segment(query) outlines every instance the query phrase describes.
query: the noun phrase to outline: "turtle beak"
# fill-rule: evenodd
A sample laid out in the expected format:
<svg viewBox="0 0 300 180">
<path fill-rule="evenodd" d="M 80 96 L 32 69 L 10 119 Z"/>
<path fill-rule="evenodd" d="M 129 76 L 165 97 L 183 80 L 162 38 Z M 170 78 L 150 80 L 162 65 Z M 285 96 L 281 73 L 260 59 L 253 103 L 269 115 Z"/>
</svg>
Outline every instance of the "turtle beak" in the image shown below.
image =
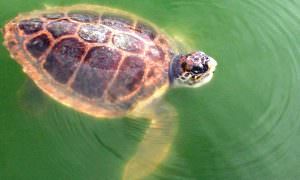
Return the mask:
<svg viewBox="0 0 300 180">
<path fill-rule="evenodd" d="M 207 62 L 208 64 L 208 68 L 209 66 L 210 72 L 212 72 L 213 73 L 216 69 L 216 67 L 218 64 L 216 60 L 214 58 L 210 57 L 209 56 L 209 61 Z"/>
</svg>

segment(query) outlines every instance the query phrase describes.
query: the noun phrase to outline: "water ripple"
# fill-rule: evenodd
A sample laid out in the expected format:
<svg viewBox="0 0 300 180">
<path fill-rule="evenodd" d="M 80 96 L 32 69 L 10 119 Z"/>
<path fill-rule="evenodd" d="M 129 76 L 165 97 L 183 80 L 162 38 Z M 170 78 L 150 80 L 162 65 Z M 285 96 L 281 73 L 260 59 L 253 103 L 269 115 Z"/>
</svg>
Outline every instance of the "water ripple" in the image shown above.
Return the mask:
<svg viewBox="0 0 300 180">
<path fill-rule="evenodd" d="M 191 95 L 191 104 L 201 101 L 206 101 L 202 105 L 210 106 L 202 111 L 196 112 L 185 110 L 191 117 L 187 116 L 182 121 L 191 125 L 186 129 L 192 138 L 185 137 L 185 144 L 195 148 L 201 149 L 199 140 L 206 136 L 206 141 L 211 141 L 218 155 L 223 157 L 230 165 L 223 163 L 213 166 L 217 169 L 243 169 L 252 167 L 262 171 L 271 171 L 266 168 L 269 164 L 283 162 L 290 158 L 290 149 L 293 143 L 291 140 L 296 136 L 300 126 L 299 115 L 299 77 L 300 73 L 299 52 L 299 14 L 296 7 L 299 7 L 299 2 L 291 2 L 275 1 L 271 2 L 259 0 L 261 1 L 244 1 L 232 3 L 228 2 L 188 1 L 171 1 L 170 6 L 173 12 L 179 14 L 186 13 L 193 19 L 192 13 L 199 12 L 200 20 L 202 15 L 202 26 L 193 24 L 191 19 L 179 19 L 179 26 L 186 27 L 194 38 L 195 44 L 212 51 L 218 46 L 220 51 L 224 50 L 224 54 L 219 54 L 219 66 L 216 74 L 217 82 L 214 88 L 219 88 L 218 96 L 206 98 L 200 95 L 198 99 Z M 214 124 L 210 122 L 191 122 L 193 118 L 198 120 L 201 116 L 205 119 L 215 120 Z M 226 40 L 210 47 L 211 41 L 218 43 L 218 37 Z M 245 122 L 248 126 L 236 125 L 241 123 L 240 120 Z M 208 129 L 194 128 L 205 125 Z M 222 30 L 214 30 L 215 27 L 221 28 L 223 26 Z M 186 12 L 186 9 L 195 9 L 190 12 Z M 228 128 L 236 127 L 242 130 Z M 214 133 L 222 135 L 219 138 Z M 205 17 L 210 22 L 205 22 Z M 227 117 L 229 113 L 232 118 Z M 178 102 L 183 101 L 178 98 Z"/>
</svg>

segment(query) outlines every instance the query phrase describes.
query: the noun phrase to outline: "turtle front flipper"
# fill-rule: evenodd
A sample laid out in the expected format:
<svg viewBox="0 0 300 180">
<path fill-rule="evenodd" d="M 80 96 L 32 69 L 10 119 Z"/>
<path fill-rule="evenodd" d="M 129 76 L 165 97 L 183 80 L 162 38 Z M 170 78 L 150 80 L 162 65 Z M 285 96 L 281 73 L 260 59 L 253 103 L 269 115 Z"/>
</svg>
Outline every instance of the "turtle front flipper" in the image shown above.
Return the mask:
<svg viewBox="0 0 300 180">
<path fill-rule="evenodd" d="M 40 116 L 48 110 L 49 102 L 46 96 L 38 88 L 31 79 L 26 79 L 22 86 L 20 88 L 17 92 L 18 104 L 21 110 L 28 115 L 38 117 Z"/>
<path fill-rule="evenodd" d="M 138 118 L 141 117 L 149 119 L 151 121 L 149 127 L 146 131 L 144 135 L 143 139 L 140 143 L 137 150 L 134 155 L 125 166 L 125 170 L 123 178 L 125 180 L 141 179 L 149 174 L 155 170 L 158 166 L 167 156 L 170 150 L 174 137 L 177 127 L 176 125 L 177 121 L 177 114 L 173 107 L 166 103 L 160 102 L 156 102 L 147 107 L 136 109 L 133 113 L 134 117 Z"/>
</svg>

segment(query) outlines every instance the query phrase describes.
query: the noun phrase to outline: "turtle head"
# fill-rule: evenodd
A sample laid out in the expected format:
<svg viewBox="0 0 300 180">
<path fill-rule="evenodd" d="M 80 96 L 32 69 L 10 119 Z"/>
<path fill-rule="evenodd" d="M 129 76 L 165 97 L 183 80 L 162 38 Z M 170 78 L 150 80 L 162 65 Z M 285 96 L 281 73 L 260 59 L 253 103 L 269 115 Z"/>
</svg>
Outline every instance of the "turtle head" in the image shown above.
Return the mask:
<svg viewBox="0 0 300 180">
<path fill-rule="evenodd" d="M 200 51 L 195 52 L 184 55 L 179 55 L 174 58 L 170 68 L 170 77 L 171 83 L 175 84 L 176 86 L 193 87 L 199 87 L 208 82 L 212 79 L 214 71 L 215 71 L 217 64 L 216 60 L 215 60 L 211 57 Z"/>
</svg>

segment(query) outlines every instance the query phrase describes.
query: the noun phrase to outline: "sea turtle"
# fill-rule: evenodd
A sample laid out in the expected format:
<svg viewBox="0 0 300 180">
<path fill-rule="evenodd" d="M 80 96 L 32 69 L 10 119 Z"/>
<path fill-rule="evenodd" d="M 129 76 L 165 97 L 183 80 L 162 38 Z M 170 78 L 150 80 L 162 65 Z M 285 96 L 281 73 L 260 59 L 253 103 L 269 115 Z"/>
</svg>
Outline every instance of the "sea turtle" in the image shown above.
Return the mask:
<svg viewBox="0 0 300 180">
<path fill-rule="evenodd" d="M 143 139 L 134 155 L 125 166 L 124 179 L 139 179 L 149 174 L 168 154 L 175 130 L 176 112 L 169 104 L 160 100 L 162 95 L 171 87 L 198 87 L 210 81 L 217 64 L 215 60 L 204 53 L 200 51 L 184 54 L 180 50 L 174 40 L 170 38 L 153 24 L 132 14 L 116 9 L 94 5 L 81 4 L 67 7 L 48 7 L 44 10 L 21 14 L 6 24 L 4 30 L 4 44 L 8 49 L 12 57 L 22 66 L 23 70 L 41 90 L 57 101 L 76 110 L 98 118 L 106 119 L 126 116 L 133 118 L 145 118 L 150 120 L 150 126 L 146 131 Z"/>
</svg>

